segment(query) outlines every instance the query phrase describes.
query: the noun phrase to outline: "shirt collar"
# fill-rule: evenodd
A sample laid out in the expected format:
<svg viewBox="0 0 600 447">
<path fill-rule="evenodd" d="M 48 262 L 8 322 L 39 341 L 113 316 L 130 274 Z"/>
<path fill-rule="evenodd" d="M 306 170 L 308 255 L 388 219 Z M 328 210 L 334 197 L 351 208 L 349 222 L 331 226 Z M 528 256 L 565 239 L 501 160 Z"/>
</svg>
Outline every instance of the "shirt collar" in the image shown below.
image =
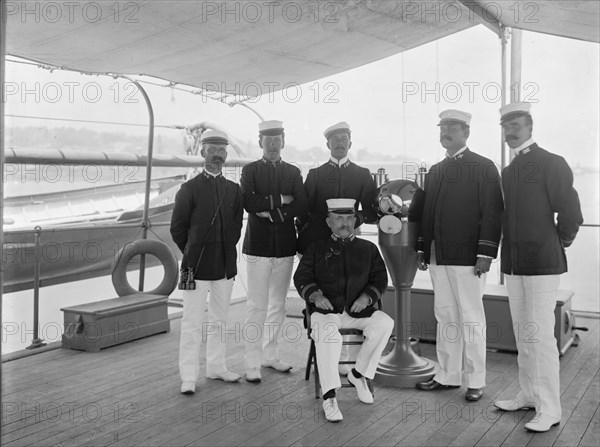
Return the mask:
<svg viewBox="0 0 600 447">
<path fill-rule="evenodd" d="M 331 236 L 331 238 L 335 241 L 343 244 L 346 243 L 350 242 L 354 240 L 356 236 L 353 234 L 347 238 L 343 239 L 340 237 L 339 237 L 332 233 Z"/>
<path fill-rule="evenodd" d="M 466 145 L 459 149 L 454 155 L 450 156 L 447 150 L 445 156 L 448 159 L 459 159 L 463 157 L 462 153 L 466 151 L 468 148 Z"/>
<path fill-rule="evenodd" d="M 519 146 L 510 150 L 514 153 L 514 157 L 515 156 L 529 152 L 529 150 L 526 150 L 532 145 L 536 143 L 534 141 L 531 137 Z"/>
<path fill-rule="evenodd" d="M 279 160 L 273 162 L 273 161 L 268 160 L 263 156 L 261 160 L 264 164 L 276 166 L 280 165 L 282 162 L 283 161 L 281 157 L 280 156 Z"/>
<path fill-rule="evenodd" d="M 202 173 L 204 175 L 208 177 L 216 178 L 220 176 L 222 176 L 222 172 L 220 172 L 216 174 L 210 172 L 205 169 L 204 169 Z"/>
<path fill-rule="evenodd" d="M 335 166 L 340 167 L 346 167 L 349 163 L 349 157 L 347 156 L 339 160 L 333 157 L 330 157 L 329 163 Z"/>
</svg>

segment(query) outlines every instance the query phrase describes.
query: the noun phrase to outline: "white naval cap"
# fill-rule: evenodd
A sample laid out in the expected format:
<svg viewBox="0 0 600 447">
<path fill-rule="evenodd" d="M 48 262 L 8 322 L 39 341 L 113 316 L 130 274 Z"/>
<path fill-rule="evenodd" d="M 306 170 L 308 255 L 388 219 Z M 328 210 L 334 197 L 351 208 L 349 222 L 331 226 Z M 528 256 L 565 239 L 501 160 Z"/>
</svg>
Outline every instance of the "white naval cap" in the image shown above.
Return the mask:
<svg viewBox="0 0 600 447">
<path fill-rule="evenodd" d="M 347 122 L 343 121 L 338 123 L 337 123 L 329 127 L 324 131 L 324 135 L 327 140 L 334 134 L 340 132 L 351 133 L 349 124 Z"/>
<path fill-rule="evenodd" d="M 228 144 L 228 137 L 226 133 L 221 131 L 215 130 L 207 130 L 202 133 L 201 140 L 201 144 L 209 143 L 216 144 Z"/>
<path fill-rule="evenodd" d="M 439 115 L 440 121 L 438 124 L 438 126 L 445 124 L 453 124 L 457 123 L 467 125 L 465 126 L 470 126 L 472 116 L 470 113 L 454 109 L 443 110 Z"/>
<path fill-rule="evenodd" d="M 521 116 L 530 114 L 531 107 L 531 103 L 525 102 L 514 102 L 506 105 L 500 108 L 501 122 L 502 123 L 508 120 Z"/>
<path fill-rule="evenodd" d="M 259 134 L 264 135 L 278 135 L 284 133 L 283 122 L 278 120 L 269 120 L 267 121 L 263 121 L 259 123 Z"/>
<path fill-rule="evenodd" d="M 328 199 L 326 200 L 328 211 L 333 213 L 340 214 L 354 214 L 355 210 L 354 206 L 356 201 L 355 199 L 341 198 L 334 199 Z"/>
</svg>

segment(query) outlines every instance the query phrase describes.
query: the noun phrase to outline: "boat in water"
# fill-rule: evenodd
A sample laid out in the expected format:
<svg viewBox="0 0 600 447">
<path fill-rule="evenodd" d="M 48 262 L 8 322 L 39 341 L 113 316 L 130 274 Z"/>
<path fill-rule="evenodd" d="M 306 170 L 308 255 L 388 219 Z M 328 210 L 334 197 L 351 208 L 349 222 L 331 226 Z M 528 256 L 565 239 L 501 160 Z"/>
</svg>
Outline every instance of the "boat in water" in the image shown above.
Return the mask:
<svg viewBox="0 0 600 447">
<path fill-rule="evenodd" d="M 5 200 L 4 217 L 4 275 L 3 291 L 7 293 L 34 288 L 35 259 L 39 259 L 39 287 L 102 276 L 110 275 L 114 259 L 123 247 L 139 238 L 142 226 L 145 182 L 131 182 L 117 185 L 110 185 L 66 191 L 9 197 Z M 155 179 L 150 183 L 149 238 L 162 241 L 171 247 L 174 254 L 179 254 L 179 250 L 171 240 L 169 229 L 175 194 L 185 179 L 184 175 L 167 178 Z M 147 267 L 159 265 L 159 261 L 154 257 L 148 257 Z M 130 268 L 135 268 L 135 260 Z"/>
</svg>

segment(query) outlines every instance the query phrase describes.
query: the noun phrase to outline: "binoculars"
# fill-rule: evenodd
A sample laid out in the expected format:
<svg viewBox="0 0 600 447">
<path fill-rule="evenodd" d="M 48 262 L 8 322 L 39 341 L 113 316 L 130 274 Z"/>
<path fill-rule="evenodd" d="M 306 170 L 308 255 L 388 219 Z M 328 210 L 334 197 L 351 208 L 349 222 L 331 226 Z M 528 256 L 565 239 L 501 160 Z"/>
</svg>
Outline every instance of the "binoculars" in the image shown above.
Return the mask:
<svg viewBox="0 0 600 447">
<path fill-rule="evenodd" d="M 178 285 L 178 290 L 195 290 L 196 286 L 194 278 L 195 274 L 194 273 L 194 268 L 190 267 L 185 269 L 182 268 L 180 271 L 180 279 Z"/>
</svg>

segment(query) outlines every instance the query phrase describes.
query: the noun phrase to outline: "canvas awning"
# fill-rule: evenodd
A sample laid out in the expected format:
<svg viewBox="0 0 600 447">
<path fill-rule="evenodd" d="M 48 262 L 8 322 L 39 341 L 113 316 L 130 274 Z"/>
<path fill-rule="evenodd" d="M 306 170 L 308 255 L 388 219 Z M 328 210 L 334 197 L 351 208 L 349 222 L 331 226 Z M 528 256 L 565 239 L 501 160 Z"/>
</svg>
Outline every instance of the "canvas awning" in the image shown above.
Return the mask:
<svg viewBox="0 0 600 447">
<path fill-rule="evenodd" d="M 278 90 L 290 83 L 300 84 L 360 66 L 483 23 L 493 28 L 499 20 L 503 25 L 599 42 L 599 1 L 492 2 L 488 1 L 332 1 L 296 0 L 278 2 L 226 1 L 25 2 L 7 2 L 7 54 L 25 58 L 47 64 L 94 72 L 108 72 L 133 75 L 144 74 L 202 88 L 235 91 L 245 87 L 249 93 L 258 86 L 264 89 Z"/>
</svg>

